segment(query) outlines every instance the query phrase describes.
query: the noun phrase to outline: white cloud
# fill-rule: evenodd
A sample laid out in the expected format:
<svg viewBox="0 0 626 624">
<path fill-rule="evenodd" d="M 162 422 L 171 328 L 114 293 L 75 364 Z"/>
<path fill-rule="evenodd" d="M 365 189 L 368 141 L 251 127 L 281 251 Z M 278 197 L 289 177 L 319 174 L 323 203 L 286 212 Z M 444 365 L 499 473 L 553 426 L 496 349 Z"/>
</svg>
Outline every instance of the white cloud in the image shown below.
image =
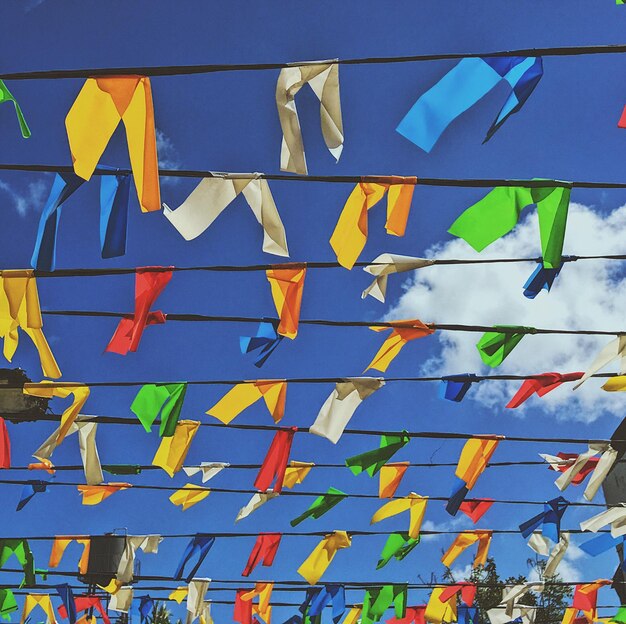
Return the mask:
<svg viewBox="0 0 626 624">
<path fill-rule="evenodd" d="M 534 267 L 531 263 L 508 264 L 439 266 L 417 270 L 405 285 L 403 294 L 393 309 L 386 315 L 387 319 L 419 318 L 424 321 L 485 325 L 506 324 L 551 328 L 593 329 L 615 331 L 625 329 L 626 291 L 626 276 L 621 262 L 588 260 L 565 264 L 550 293 L 544 291 L 534 300 L 525 299 L 521 289 Z M 598 352 L 612 337 L 595 336 L 527 335 L 495 372 L 517 374 L 584 371 Z M 604 215 L 580 204 L 571 204 L 565 243 L 564 253 L 583 255 L 624 253 L 624 233 L 626 229 L 626 205 Z M 526 403 L 563 419 L 590 421 L 607 412 L 621 413 L 624 396 L 602 392 L 599 381 L 591 380 L 573 394 L 569 383 L 542 398 L 533 397 Z M 463 240 L 457 239 L 434 246 L 426 252 L 425 256 L 441 258 L 535 257 L 540 255 L 539 233 L 535 210 L 529 212 L 512 233 L 497 241 L 481 254 L 477 254 Z M 425 363 L 422 372 L 428 374 L 450 374 L 491 370 L 483 366 L 475 345 L 481 334 L 454 332 L 438 332 L 434 338 L 442 346 L 439 355 Z M 497 410 L 502 409 L 521 383 L 492 381 L 475 385 L 465 397 Z M 523 414 L 523 407 L 511 413 Z"/>
<path fill-rule="evenodd" d="M 164 132 L 157 128 L 156 131 L 156 139 L 159 168 L 166 169 L 180 169 L 181 165 L 180 156 L 172 141 Z M 161 185 L 173 185 L 178 183 L 179 178 L 169 177 L 161 177 L 160 182 Z"/>
<path fill-rule="evenodd" d="M 9 197 L 12 202 L 15 209 L 21 217 L 25 217 L 30 210 L 40 212 L 43 207 L 49 189 L 43 180 L 37 180 L 28 184 L 25 193 L 19 192 L 12 186 L 7 183 L 0 180 L 0 190 Z"/>
</svg>

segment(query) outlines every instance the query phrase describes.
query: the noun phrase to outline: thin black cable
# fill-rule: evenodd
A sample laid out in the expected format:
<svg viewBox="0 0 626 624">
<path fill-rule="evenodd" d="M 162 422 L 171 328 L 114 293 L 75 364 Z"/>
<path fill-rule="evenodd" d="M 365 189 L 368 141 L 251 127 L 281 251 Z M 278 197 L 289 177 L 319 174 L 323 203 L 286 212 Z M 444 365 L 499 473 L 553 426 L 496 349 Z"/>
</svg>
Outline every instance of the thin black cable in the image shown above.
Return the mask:
<svg viewBox="0 0 626 624">
<path fill-rule="evenodd" d="M 328 60 L 281 62 L 263 63 L 211 64 L 150 66 L 40 70 L 17 72 L 5 72 L 0 74 L 0 79 L 7 80 L 58 79 L 73 78 L 86 78 L 94 76 L 108 76 L 136 74 L 146 76 L 168 76 L 201 74 L 236 71 L 276 70 L 301 65 L 315 65 L 328 63 Z M 602 45 L 572 46 L 556 46 L 493 51 L 441 53 L 377 57 L 368 57 L 337 59 L 330 61 L 342 65 L 364 65 L 421 62 L 439 60 L 457 60 L 466 58 L 527 56 L 565 57 L 587 55 L 610 55 L 626 53 L 626 44 L 604 44 Z"/>
</svg>

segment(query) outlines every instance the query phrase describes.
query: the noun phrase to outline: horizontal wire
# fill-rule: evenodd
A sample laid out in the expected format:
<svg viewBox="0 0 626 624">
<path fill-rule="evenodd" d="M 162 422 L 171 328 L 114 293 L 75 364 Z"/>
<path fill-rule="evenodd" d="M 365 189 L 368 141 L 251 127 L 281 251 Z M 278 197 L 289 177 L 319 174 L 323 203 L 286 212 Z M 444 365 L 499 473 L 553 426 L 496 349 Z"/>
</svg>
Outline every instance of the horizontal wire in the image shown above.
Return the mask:
<svg viewBox="0 0 626 624">
<path fill-rule="evenodd" d="M 626 330 L 609 331 L 605 330 L 583 330 L 539 328 L 516 326 L 502 326 L 462 324 L 424 323 L 428 327 L 437 331 L 464 332 L 478 332 L 482 333 L 495 331 L 507 334 L 518 334 L 575 335 L 592 335 L 615 336 L 626 334 Z M 299 319 L 299 325 L 308 325 L 342 327 L 375 327 L 398 328 L 413 328 L 412 321 L 408 320 L 392 321 L 348 321 L 325 319 Z M 214 315 L 207 315 L 183 313 L 165 313 L 166 321 L 199 322 L 233 322 L 254 323 L 266 321 L 279 320 L 272 317 L 257 317 Z M 43 315 L 52 316 L 126 318 L 133 317 L 132 313 L 104 311 L 54 310 L 40 310 Z"/>
<path fill-rule="evenodd" d="M 457 432 L 413 431 L 399 430 L 401 431 L 352 429 L 346 428 L 342 434 L 381 436 L 407 436 L 411 438 L 440 439 L 457 439 L 466 440 L 475 438 L 482 439 L 492 439 L 497 438 L 502 442 L 518 442 L 522 443 L 533 442 L 554 444 L 559 443 L 584 444 L 595 443 L 626 443 L 626 439 L 589 438 L 554 438 L 519 436 L 507 436 L 496 434 L 462 433 Z M 2 417 L 9 421 L 26 422 L 47 421 L 58 422 L 62 419 L 60 414 L 14 413 L 3 412 Z M 278 425 L 253 425 L 232 423 L 228 425 L 208 422 L 201 422 L 200 427 L 219 428 L 223 430 L 244 430 L 277 431 L 285 428 Z M 81 419 L 92 422 L 123 425 L 143 426 L 139 419 L 120 417 L 85 415 L 81 415 Z M 296 433 L 309 433 L 309 427 L 296 427 Z M 159 420 L 155 420 L 153 425 L 161 424 Z M 0 390 L 6 387 L 0 386 Z"/>
<path fill-rule="evenodd" d="M 0 79 L 7 80 L 57 79 L 74 78 L 87 78 L 93 76 L 107 76 L 136 74 L 146 76 L 168 76 L 240 71 L 276 70 L 297 66 L 312 66 L 331 62 L 341 65 L 364 65 L 405 63 L 441 60 L 457 60 L 467 58 L 522 56 L 566 57 L 588 55 L 610 55 L 626 53 L 626 44 L 604 44 L 580 46 L 556 46 L 493 51 L 472 52 L 434 53 L 425 54 L 337 59 L 308 61 L 257 63 L 236 63 L 154 66 L 138 66 L 95 68 L 37 70 L 29 71 L 0 73 Z"/>
</svg>

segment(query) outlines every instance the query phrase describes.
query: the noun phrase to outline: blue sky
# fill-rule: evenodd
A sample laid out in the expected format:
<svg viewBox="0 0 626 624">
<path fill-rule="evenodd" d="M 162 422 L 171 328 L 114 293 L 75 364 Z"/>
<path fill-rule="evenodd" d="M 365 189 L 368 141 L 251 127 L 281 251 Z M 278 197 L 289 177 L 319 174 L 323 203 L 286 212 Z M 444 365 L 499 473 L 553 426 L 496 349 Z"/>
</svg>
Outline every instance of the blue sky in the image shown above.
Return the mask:
<svg viewBox="0 0 626 624">
<path fill-rule="evenodd" d="M 545 46 L 622 43 L 625 12 L 610 0 L 505 2 L 501 0 L 420 2 L 322 1 L 306 5 L 291 2 L 109 1 L 2 2 L 0 71 L 141 65 L 288 61 L 443 52 L 489 51 Z M 346 146 L 337 165 L 323 145 L 315 96 L 303 89 L 298 104 L 310 174 L 385 174 L 448 177 L 534 177 L 621 181 L 626 132 L 615 127 L 626 100 L 623 85 L 626 56 L 545 58 L 544 77 L 522 111 L 510 118 L 486 146 L 481 141 L 507 94 L 499 87 L 449 128 L 430 155 L 424 153 L 393 130 L 415 100 L 455 64 L 443 61 L 339 68 Z M 168 167 L 243 172 L 278 172 L 281 135 L 274 98 L 277 70 L 152 79 L 156 124 L 161 134 L 161 159 Z M 112 319 L 45 318 L 45 330 L 67 381 L 257 378 L 259 371 L 239 353 L 238 335 L 254 333 L 252 325 L 171 323 L 147 329 L 138 352 L 124 357 L 102 353 L 116 326 Z M 184 514 L 168 502 L 168 493 L 137 490 L 119 493 L 96 507 L 82 507 L 75 489 L 55 487 L 15 514 L 20 487 L 3 485 L 2 534 L 96 533 L 126 526 L 130 534 L 289 530 L 289 521 L 309 506 L 310 498 L 284 496 L 235 526 L 233 517 L 250 496 L 216 493 Z M 142 215 L 131 192 L 127 256 L 107 262 L 99 259 L 97 182 L 82 187 L 64 207 L 58 234 L 58 268 L 162 265 L 247 264 L 275 261 L 261 252 L 261 232 L 241 197 L 201 237 L 186 243 L 160 213 Z M 435 384 L 389 384 L 361 407 L 352 424 L 371 429 L 443 430 L 514 435 L 608 437 L 619 422 L 620 408 L 590 413 L 584 405 L 563 402 L 546 411 L 536 401 L 520 416 L 471 398 L 460 405 L 439 401 Z M 480 323 L 526 323 L 527 307 L 510 319 L 506 301 L 523 299 L 517 273 L 506 292 L 495 292 L 482 268 L 471 268 L 472 290 L 485 289 L 485 302 L 464 310 L 460 281 L 434 267 L 428 275 L 429 289 L 443 294 L 420 307 L 402 290 L 403 278 L 390 280 L 387 305 L 359 298 L 369 279 L 359 270 L 308 271 L 301 317 L 376 321 L 398 306 L 425 321 L 456 322 L 465 311 Z M 81 80 L 9 82 L 32 129 L 32 139 L 22 140 L 10 106 L 0 107 L 1 162 L 59 164 L 70 162 L 63 120 L 81 85 Z M 363 328 L 303 327 L 296 341 L 285 341 L 260 372 L 263 377 L 358 376 L 377 349 L 382 337 Z M 335 260 L 328 241 L 351 185 L 275 182 L 269 183 L 286 228 L 292 261 Z M 275 314 L 263 273 L 212 274 L 176 273 L 156 305 L 162 311 L 255 316 Z M 485 193 L 478 189 L 417 187 L 406 236 L 399 239 L 385 236 L 383 208 L 371 211 L 369 239 L 361 259 L 371 259 L 383 251 L 420 256 L 434 245 L 448 245 L 447 229 L 459 213 Z M 0 187 L 5 232 L 0 252 L 1 268 L 21 268 L 29 265 L 39 218 L 53 175 L 1 172 Z M 352 548 L 339 553 L 323 581 L 414 581 L 443 573 L 439 558 L 453 536 L 424 541 L 405 561 L 374 571 L 385 537 L 355 537 Z M 80 279 L 41 279 L 38 285 L 43 309 L 133 310 L 133 276 Z M 210 428 L 199 431 L 187 462 L 261 463 L 273 434 Z M 594 269 L 577 265 L 564 269 L 563 286 L 533 302 L 541 312 L 536 326 L 577 325 L 574 313 L 554 317 L 572 298 L 588 306 L 620 277 L 612 274 L 594 282 Z M 552 472 L 535 466 L 489 469 L 477 484 L 476 496 L 546 500 L 558 495 Z M 619 247 L 620 218 L 604 221 L 626 201 L 626 191 L 573 191 L 571 201 L 593 207 L 602 236 L 587 230 L 565 244 L 567 253 L 583 253 L 574 243 Z M 149 463 L 160 440 L 137 427 L 101 426 L 98 433 L 99 452 L 104 463 Z M 297 435 L 291 458 L 332 464 L 377 445 L 375 439 L 346 435 L 336 447 L 321 438 Z M 238 579 L 254 539 L 217 540 L 200 573 L 216 579 Z M 333 387 L 321 385 L 291 385 L 283 425 L 309 426 Z M 377 501 L 347 500 L 319 520 L 302 523 L 301 530 L 366 529 Z M 317 543 L 317 538 L 285 538 L 273 568 L 256 570 L 251 579 L 297 579 L 296 568 Z M 378 481 L 343 470 L 314 470 L 299 489 L 376 493 Z M 453 468 L 410 468 L 398 493 L 447 496 L 453 480 Z M 389 369 L 389 376 L 414 376 L 442 352 L 442 343 L 435 337 L 410 343 Z M 526 573 L 530 552 L 521 536 L 495 536 L 491 550 L 504 574 Z M 84 411 L 89 414 L 128 416 L 135 389 L 95 388 Z M 416 462 L 457 460 L 462 442 L 413 440 L 396 458 Z M 50 424 L 10 425 L 14 463 L 23 466 L 52 428 Z M 511 529 L 540 510 L 535 507 L 495 505 L 478 525 L 483 528 Z M 596 559 L 569 559 L 572 581 L 612 576 L 618 558 L 609 553 Z M 164 540 L 158 556 L 143 557 L 143 573 L 171 575 L 186 541 Z M 183 417 L 207 421 L 204 413 L 228 388 L 190 387 Z M 504 443 L 493 459 L 536 460 L 538 452 L 583 451 L 582 447 Z M 549 338 L 534 337 L 524 356 L 525 373 L 544 372 L 555 359 Z M 178 207 L 198 181 L 166 179 L 161 187 L 163 202 Z M 252 488 L 255 472 L 225 471 L 211 483 L 218 487 Z M 13 362 L 38 380 L 37 356 L 24 336 Z M 123 132 L 117 133 L 100 162 L 125 167 L 128 162 Z M 425 518 L 438 528 L 470 528 L 470 521 L 450 523 L 441 503 L 431 502 Z M 146 471 L 133 482 L 182 486 L 187 480 Z M 237 418 L 239 423 L 272 423 L 263 405 L 256 405 Z M 69 439 L 54 455 L 58 464 L 78 463 L 78 446 Z M 563 525 L 572 529 L 598 509 L 568 510 Z M 405 530 L 407 519 L 402 516 L 379 525 L 380 530 Z M 49 543 L 33 544 L 39 566 L 47 564 Z M 600 284 L 581 298 L 578 271 L 586 271 L 584 285 Z M 478 354 L 464 369 L 445 372 L 480 371 Z M 410 604 L 423 603 L 427 592 L 411 591 Z M 217 619 L 230 618 L 230 607 L 216 606 Z M 530 239 L 529 255 L 539 255 L 538 238 Z M 275 609 L 276 622 L 287 619 L 290 610 Z M 469 258 L 468 247 L 443 248 Z M 213 592 L 212 598 L 232 599 L 233 592 Z M 583 493 L 574 488 L 565 495 L 575 502 Z M 293 594 L 275 593 L 275 600 L 293 600 Z M 73 569 L 72 550 L 61 569 Z M 359 592 L 349 592 L 349 602 L 362 600 Z M 458 560 L 461 568 L 472 559 L 468 553 Z M 614 601 L 607 589 L 600 602 Z M 501 310 L 486 304 L 498 298 Z"/>
</svg>

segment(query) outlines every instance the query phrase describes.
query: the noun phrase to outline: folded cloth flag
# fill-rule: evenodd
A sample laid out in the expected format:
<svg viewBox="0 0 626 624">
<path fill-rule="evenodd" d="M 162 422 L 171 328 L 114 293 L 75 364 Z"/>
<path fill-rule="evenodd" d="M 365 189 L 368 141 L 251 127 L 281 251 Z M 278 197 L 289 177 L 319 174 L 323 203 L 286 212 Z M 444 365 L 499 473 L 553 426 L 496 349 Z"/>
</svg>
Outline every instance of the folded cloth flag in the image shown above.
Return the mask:
<svg viewBox="0 0 626 624">
<path fill-rule="evenodd" d="M 132 484 L 126 483 L 117 483 L 111 482 L 106 484 L 96 485 L 77 485 L 78 492 L 82 495 L 82 504 L 89 506 L 97 505 L 115 493 L 132 487 Z"/>
<path fill-rule="evenodd" d="M 267 502 L 280 495 L 270 490 L 262 493 L 255 493 L 244 507 L 240 509 L 236 517 L 235 522 L 237 522 L 247 517 Z"/>
<path fill-rule="evenodd" d="M 255 337 L 240 336 L 240 349 L 243 354 L 247 354 L 252 352 L 256 352 L 254 363 L 255 366 L 260 368 L 267 360 L 284 337 L 277 332 L 279 321 L 275 319 L 261 320 Z"/>
<path fill-rule="evenodd" d="M 428 501 L 428 497 L 423 497 L 413 492 L 407 496 L 402 498 L 392 500 L 386 503 L 378 510 L 373 515 L 370 523 L 374 524 L 380 521 L 396 515 L 405 511 L 409 511 L 410 515 L 408 535 L 413 539 L 418 539 L 425 512 Z"/>
<path fill-rule="evenodd" d="M 391 458 L 397 452 L 409 443 L 410 439 L 406 431 L 401 436 L 389 435 L 381 435 L 380 448 L 369 451 L 349 458 L 344 461 L 355 476 L 365 471 L 371 477 L 377 474 L 380 470 Z"/>
<path fill-rule="evenodd" d="M 25 624 L 26 620 L 34 608 L 38 606 L 44 611 L 47 617 L 47 622 L 51 624 L 56 624 L 57 622 L 55 615 L 54 609 L 52 605 L 50 594 L 30 594 L 29 592 L 25 599 L 20 623 Z"/>
<path fill-rule="evenodd" d="M 472 567 L 475 568 L 486 563 L 492 536 L 492 531 L 488 530 L 469 530 L 460 532 L 441 559 L 442 563 L 447 567 L 450 567 L 460 554 L 471 545 L 478 542 L 478 549 Z"/>
<path fill-rule="evenodd" d="M 0 617 L 6 621 L 10 621 L 10 614 L 18 610 L 18 606 L 14 595 L 11 589 L 5 588 L 0 588 Z M 70 619 L 70 624 L 74 624 L 75 619 L 73 623 Z"/>
<path fill-rule="evenodd" d="M 124 123 L 132 170 L 140 206 L 143 212 L 161 210 L 155 126 L 151 88 L 149 77 L 136 75 L 87 78 L 66 118 L 65 122 L 75 174 L 88 181 L 95 169 L 101 156 L 120 121 Z"/>
<path fill-rule="evenodd" d="M 275 95 L 279 118 L 283 134 L 280 159 L 280 170 L 301 174 L 308 174 L 301 129 L 295 102 L 295 97 L 302 87 L 308 83 L 320 103 L 320 118 L 323 137 L 328 149 L 338 163 L 342 152 L 344 139 L 339 88 L 339 65 L 333 61 L 289 66 L 281 69 L 277 82 Z"/>
<path fill-rule="evenodd" d="M 197 560 L 195 564 L 185 577 L 185 581 L 189 583 L 198 571 L 201 565 L 211 549 L 215 541 L 215 537 L 209 534 L 197 533 L 190 541 L 186 547 L 174 573 L 174 580 L 182 580 L 184 576 L 184 571 L 187 564 L 192 558 L 197 555 Z"/>
<path fill-rule="evenodd" d="M 163 437 L 152 461 L 152 465 L 161 467 L 165 471 L 172 477 L 176 472 L 180 471 L 182 467 L 194 438 L 200 425 L 200 421 L 186 420 L 180 420 L 176 425 L 174 435 L 170 437 Z"/>
<path fill-rule="evenodd" d="M 452 122 L 475 104 L 503 80 L 508 83 L 512 91 L 486 135 L 485 142 L 489 140 L 510 115 L 519 111 L 530 96 L 543 75 L 542 57 L 532 57 L 510 56 L 499 57 L 464 58 L 430 89 L 419 98 L 399 124 L 396 131 L 425 151 L 430 152 L 441 135 Z"/>
<path fill-rule="evenodd" d="M 308 588 L 305 600 L 299 608 L 304 618 L 304 624 L 321 624 L 322 620 L 322 613 L 324 608 L 332 604 L 332 619 L 334 624 L 338 624 L 342 617 L 346 609 L 345 600 L 345 589 L 343 585 L 329 584 L 318 588 Z"/>
<path fill-rule="evenodd" d="M 379 498 L 393 498 L 394 495 L 405 473 L 409 466 L 409 462 L 396 462 L 384 465 L 380 468 L 379 477 Z"/>
<path fill-rule="evenodd" d="M 13 103 L 20 128 L 23 138 L 28 138 L 32 135 L 26 121 L 21 108 L 19 104 L 7 87 L 4 81 L 0 80 L 0 103 L 11 102 Z"/>
<path fill-rule="evenodd" d="M 36 481 L 30 481 L 24 485 L 21 494 L 20 498 L 15 511 L 20 511 L 38 493 L 46 493 L 49 482 L 38 480 Z"/>
<path fill-rule="evenodd" d="M 263 252 L 284 256 L 289 256 L 284 227 L 266 179 L 261 178 L 259 173 L 247 174 L 216 174 L 212 177 L 204 178 L 182 204 L 175 211 L 163 204 L 164 215 L 187 241 L 193 240 L 202 234 L 234 200 L 240 193 L 244 196 L 256 219 L 263 229 Z"/>
<path fill-rule="evenodd" d="M 308 557 L 300 566 L 297 571 L 311 586 L 317 584 L 339 550 L 347 548 L 351 546 L 351 539 L 345 531 L 335 531 L 325 536 Z"/>
<path fill-rule="evenodd" d="M 11 467 L 11 445 L 8 430 L 4 418 L 0 417 L 0 469 L 6 469 Z"/>
<path fill-rule="evenodd" d="M 183 512 L 184 511 L 205 499 L 210 494 L 211 490 L 194 484 L 185 484 L 183 487 L 173 493 L 169 498 L 170 502 L 176 506 L 180 506 Z"/>
<path fill-rule="evenodd" d="M 539 454 L 549 465 L 549 469 L 563 473 L 567 471 L 578 458 L 578 454 L 572 453 L 565 453 L 559 452 L 556 456 L 547 454 Z M 576 485 L 580 485 L 589 474 L 593 472 L 599 460 L 599 457 L 589 457 L 578 473 L 571 479 L 571 484 Z"/>
<path fill-rule="evenodd" d="M 582 611 L 585 620 L 590 623 L 598 621 L 597 610 L 597 593 L 600 588 L 611 583 L 609 580 L 600 579 L 590 583 L 576 585 L 573 600 L 573 606 L 566 609 L 562 620 L 562 624 L 574 624 L 577 620 L 578 613 Z"/>
<path fill-rule="evenodd" d="M 487 366 L 494 368 L 500 365 L 519 343 L 527 333 L 533 334 L 536 330 L 531 327 L 496 325 L 493 330 L 508 330 L 488 332 L 484 334 L 476 345 L 482 360 Z"/>
<path fill-rule="evenodd" d="M 559 274 L 562 268 L 562 266 L 555 268 L 546 268 L 541 265 L 537 266 L 524 285 L 523 293 L 526 298 L 533 299 L 543 290 L 549 292 L 556 278 Z"/>
<path fill-rule="evenodd" d="M 268 450 L 267 454 L 262 464 L 254 484 L 256 488 L 262 491 L 268 490 L 275 478 L 273 491 L 277 493 L 281 493 L 290 452 L 294 436 L 297 430 L 296 426 L 290 428 L 277 431 Z"/>
<path fill-rule="evenodd" d="M 449 229 L 449 233 L 463 239 L 473 248 L 479 252 L 512 230 L 518 222 L 522 210 L 528 206 L 535 204 L 537 208 L 544 269 L 554 269 L 561 266 L 563 245 L 567 220 L 571 184 L 562 182 L 557 186 L 555 181 L 555 186 L 540 188 L 510 187 L 497 187 L 481 200 L 468 208 L 459 216 Z"/>
<path fill-rule="evenodd" d="M 255 380 L 257 381 L 237 384 L 232 388 L 212 407 L 206 413 L 215 417 L 223 423 L 227 425 L 244 410 L 262 397 L 275 423 L 279 422 L 284 415 L 287 387 L 287 382 L 283 380 Z"/>
<path fill-rule="evenodd" d="M 327 492 L 327 493 L 317 498 L 305 512 L 290 522 L 291 526 L 296 526 L 308 518 L 318 519 L 348 496 L 342 491 L 332 487 L 330 487 Z"/>
<path fill-rule="evenodd" d="M 385 585 L 366 589 L 362 611 L 361 624 L 373 624 L 380 621 L 387 610 L 393 605 L 396 618 L 405 618 L 406 612 L 408 589 L 406 584 L 398 584 L 394 585 Z"/>
<path fill-rule="evenodd" d="M 283 481 L 283 487 L 292 488 L 297 484 L 301 484 L 315 464 L 308 462 L 303 462 L 292 460 L 287 467 Z"/>
<path fill-rule="evenodd" d="M 424 616 L 425 620 L 431 624 L 441 624 L 444 622 L 456 622 L 458 618 L 457 615 L 457 598 L 456 593 L 449 593 L 449 587 L 434 587 L 431 592 L 425 611 Z"/>
<path fill-rule="evenodd" d="M 439 387 L 439 396 L 440 398 L 456 402 L 461 402 L 473 383 L 477 383 L 481 380 L 476 379 L 477 374 L 467 373 L 463 375 L 443 377 Z"/>
<path fill-rule="evenodd" d="M 369 295 L 383 303 L 385 302 L 388 279 L 389 275 L 406 272 L 414 270 L 435 264 L 435 260 L 393 254 L 387 253 L 383 253 L 375 258 L 370 265 L 363 268 L 364 271 L 369 273 L 375 277 L 374 281 L 362 292 L 362 299 Z"/>
<path fill-rule="evenodd" d="M 160 437 L 170 437 L 174 435 L 184 402 L 187 388 L 187 383 L 179 383 L 175 384 L 147 384 L 140 389 L 132 403 L 130 409 L 138 418 L 146 431 L 150 432 L 153 424 L 158 417 L 161 421 L 159 431 Z"/>
<path fill-rule="evenodd" d="M 564 383 L 578 380 L 583 376 L 583 372 L 577 372 L 564 374 L 549 372 L 534 376 L 524 381 L 519 389 L 506 406 L 506 408 L 517 408 L 527 400 L 535 393 L 541 398 Z"/>
<path fill-rule="evenodd" d="M 605 367 L 615 359 L 620 359 L 620 376 L 623 376 L 626 371 L 626 335 L 619 335 L 601 350 L 596 357 L 579 382 L 574 386 L 574 390 L 581 386 L 586 380 Z M 619 381 L 608 380 L 613 383 L 607 382 L 602 388 L 608 391 L 613 391 L 619 388 L 620 381 L 623 382 L 619 377 L 614 378 Z"/>
<path fill-rule="evenodd" d="M 295 268 L 287 268 L 275 267 L 266 271 L 266 275 L 271 288 L 272 297 L 280 319 L 277 329 L 278 334 L 293 339 L 297 336 L 304 282 L 306 275 L 306 268 L 299 267 Z"/>
<path fill-rule="evenodd" d="M 267 568 L 272 565 L 278 550 L 282 536 L 280 533 L 262 533 L 257 536 L 255 544 L 250 554 L 246 565 L 241 576 L 249 576 L 256 566 L 260 563 Z"/>
<path fill-rule="evenodd" d="M 387 331 L 393 329 L 390 334 L 365 370 L 374 369 L 385 372 L 390 364 L 400 352 L 407 342 L 433 334 L 436 330 L 416 319 L 393 322 L 392 327 L 380 326 L 369 327 L 371 330 L 379 332 Z"/>
<path fill-rule="evenodd" d="M 471 519 L 474 524 L 485 514 L 495 501 L 492 499 L 475 499 L 463 501 L 459 507 L 459 510 Z"/>
<path fill-rule="evenodd" d="M 540 527 L 542 536 L 555 544 L 559 542 L 560 536 L 560 525 L 562 517 L 570 503 L 560 496 L 549 501 L 544 504 L 544 511 L 519 525 L 519 529 L 524 539 L 529 537 Z"/>
<path fill-rule="evenodd" d="M 376 570 L 381 569 L 393 558 L 399 561 L 403 560 L 420 542 L 420 537 L 411 538 L 408 533 L 395 532 L 390 534 L 380 555 Z"/>
<path fill-rule="evenodd" d="M 102 259 L 123 256 L 126 251 L 126 246 L 130 176 L 115 174 L 115 168 L 102 166 L 102 169 L 111 170 L 111 174 L 101 176 L 100 189 L 100 238 Z M 30 264 L 33 268 L 43 271 L 54 271 L 56 266 L 56 248 L 58 229 L 63 204 L 86 180 L 72 172 L 56 174 L 51 190 L 41 215 L 34 249 Z"/>
<path fill-rule="evenodd" d="M 126 317 L 121 319 L 105 351 L 125 355 L 130 351 L 134 353 L 137 349 L 144 330 L 147 325 L 164 323 L 166 319 L 165 315 L 159 311 L 150 313 L 150 309 L 172 277 L 173 267 L 142 267 L 135 270 L 135 310 L 132 317 Z"/>
<path fill-rule="evenodd" d="M 397 176 L 380 177 L 377 182 L 361 181 L 355 187 L 346 202 L 330 239 L 330 243 L 337 257 L 338 263 L 350 270 L 355 264 L 367 241 L 368 233 L 368 211 L 381 201 L 387 192 L 387 219 L 385 225 L 387 233 L 399 237 L 404 236 L 409 215 L 414 188 L 417 182 L 417 178 L 413 177 L 406 178 Z"/>
<path fill-rule="evenodd" d="M 14 555 L 21 566 L 24 573 L 24 578 L 23 585 L 27 586 L 31 586 L 35 585 L 35 571 L 33 554 L 26 539 L 0 539 L 0 569 L 4 567 L 8 560 Z"/>
</svg>

